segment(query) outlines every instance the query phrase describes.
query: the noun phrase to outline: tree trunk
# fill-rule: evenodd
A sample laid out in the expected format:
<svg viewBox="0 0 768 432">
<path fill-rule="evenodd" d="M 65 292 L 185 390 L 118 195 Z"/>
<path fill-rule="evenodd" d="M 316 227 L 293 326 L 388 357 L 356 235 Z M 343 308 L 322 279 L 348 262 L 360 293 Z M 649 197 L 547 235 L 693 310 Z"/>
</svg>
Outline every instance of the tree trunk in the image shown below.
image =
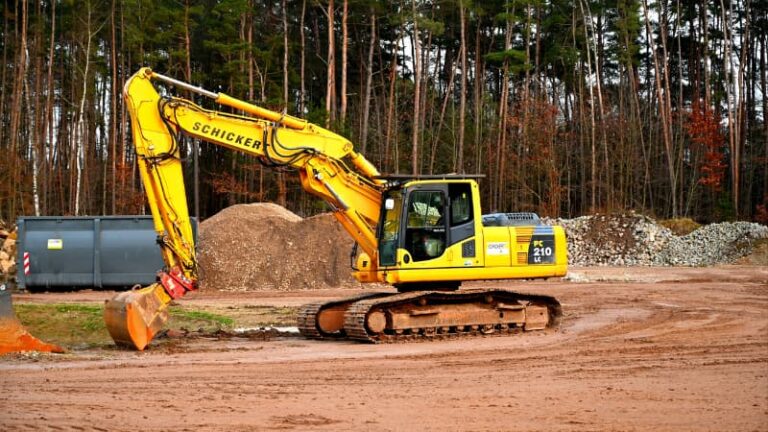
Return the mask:
<svg viewBox="0 0 768 432">
<path fill-rule="evenodd" d="M 116 117 L 118 100 L 120 96 L 117 74 L 118 69 L 117 62 L 116 29 L 115 21 L 116 9 L 116 0 L 112 0 L 110 19 L 110 36 L 111 40 L 110 47 L 111 75 L 111 81 L 110 85 L 111 89 L 110 104 L 110 132 L 109 137 L 111 168 L 112 175 L 110 193 L 111 191 L 111 214 L 116 214 L 116 182 L 117 178 L 116 171 L 116 163 L 117 157 L 116 153 L 117 145 L 117 135 L 118 121 Z M 188 81 L 190 77 L 186 77 Z"/>
<path fill-rule="evenodd" d="M 670 185 L 672 213 L 673 218 L 677 217 L 677 206 L 676 193 L 677 189 L 674 165 L 674 155 L 672 147 L 670 127 L 671 125 L 668 115 L 666 98 L 662 90 L 661 78 L 660 77 L 663 72 L 661 71 L 650 25 L 647 0 L 643 0 L 644 14 L 647 38 L 651 50 L 654 67 L 654 75 L 657 98 L 660 108 L 659 113 L 661 117 L 662 127 L 662 136 L 666 152 L 668 173 L 670 181 Z"/>
<path fill-rule="evenodd" d="M 502 72 L 502 80 L 500 94 L 498 126 L 498 138 L 496 150 L 496 163 L 498 166 L 498 170 L 496 182 L 496 193 L 492 194 L 491 211 L 500 211 L 501 196 L 504 192 L 504 176 L 506 158 L 507 136 L 507 116 L 509 89 L 509 59 L 505 56 Z M 507 9 L 505 37 L 504 46 L 506 51 L 511 50 L 512 34 L 512 25 L 511 18 Z M 514 8 L 512 14 L 514 16 Z"/>
<path fill-rule="evenodd" d="M 283 70 L 283 95 L 286 113 L 288 110 L 288 97 L 289 93 L 288 68 L 288 51 L 289 47 L 288 42 L 288 32 L 287 15 L 286 0 L 282 0 L 283 19 L 284 47 Z M 287 207 L 287 187 L 285 173 L 281 170 L 277 171 L 278 193 L 277 200 L 278 204 L 284 207 Z"/>
<path fill-rule="evenodd" d="M 328 23 L 328 40 L 327 65 L 326 107 L 327 115 L 326 127 L 330 127 L 331 123 L 335 120 L 335 50 L 334 41 L 335 37 L 334 26 L 334 0 L 329 0 L 327 13 Z"/>
<path fill-rule="evenodd" d="M 340 99 L 341 97 L 340 119 L 342 126 L 346 123 L 347 108 L 347 77 L 348 55 L 348 30 L 347 26 L 348 12 L 348 0 L 343 0 L 342 27 L 342 63 L 341 90 Z"/>
<path fill-rule="evenodd" d="M 588 27 L 585 22 L 585 31 L 587 38 L 591 42 L 594 59 L 595 84 L 597 92 L 598 104 L 599 122 L 598 126 L 601 132 L 601 135 L 605 165 L 602 171 L 605 178 L 603 184 L 605 191 L 606 200 L 604 205 L 609 212 L 612 199 L 610 176 L 610 168 L 608 154 L 608 149 L 605 125 L 603 120 L 604 108 L 602 94 L 600 63 L 599 53 L 597 41 L 598 37 L 594 26 L 594 22 L 588 2 L 585 7 L 582 8 L 582 12 L 586 11 L 585 21 L 589 23 Z M 595 122 L 594 105 L 592 108 L 592 121 Z M 593 135 L 593 144 L 595 138 Z M 591 38 L 589 35 L 591 30 Z M 590 93 L 592 91 L 590 85 Z"/>
<path fill-rule="evenodd" d="M 193 200 L 194 216 L 199 219 L 200 217 L 200 203 L 199 170 L 199 139 L 191 137 L 192 146 L 193 166 Z M 185 0 L 184 28 L 185 56 L 185 77 L 187 82 L 191 83 L 192 79 L 191 60 L 191 43 L 189 31 L 190 20 L 189 13 L 190 5 L 189 0 Z M 251 63 L 249 60 L 249 78 L 252 80 L 252 70 Z M 252 26 L 247 29 L 250 31 Z M 250 87 L 252 90 L 252 81 Z"/>
<path fill-rule="evenodd" d="M 53 66 L 55 62 L 55 50 L 54 52 L 56 37 L 56 2 L 52 2 L 51 7 L 51 27 L 50 32 L 51 36 L 49 48 L 48 60 L 46 102 L 45 114 L 46 118 L 42 134 L 43 141 L 47 135 L 47 141 L 48 145 L 53 146 L 54 127 L 53 126 L 53 103 L 55 95 L 54 92 Z M 44 183 L 43 204 L 43 211 L 47 212 L 47 190 L 46 183 Z M 44 144 L 43 149 L 43 159 L 46 160 L 46 147 Z M 50 179 L 52 173 L 48 173 L 47 177 Z M 53 158 L 50 159 L 53 164 Z"/>
<path fill-rule="evenodd" d="M 80 215 L 81 187 L 83 172 L 83 165 L 85 156 L 84 151 L 88 133 L 87 125 L 85 121 L 85 104 L 87 96 L 87 86 L 90 69 L 90 53 L 93 35 L 91 28 L 91 6 L 89 1 L 86 6 L 86 34 L 85 61 L 83 77 L 82 92 L 78 112 L 78 120 L 76 128 L 76 132 L 73 136 L 72 150 L 75 156 L 76 172 L 76 176 L 74 204 L 74 216 Z"/>
<path fill-rule="evenodd" d="M 748 132 L 746 114 L 746 102 L 747 96 L 745 84 L 745 70 L 748 66 L 747 53 L 751 51 L 750 42 L 751 18 L 750 7 L 751 1 L 747 0 L 744 4 L 741 37 L 741 50 L 737 75 L 734 79 L 738 97 L 736 101 L 736 110 L 735 145 L 734 154 L 736 169 L 735 168 L 736 176 L 734 182 L 736 189 L 734 193 L 734 206 L 736 217 L 742 214 L 741 203 L 741 190 L 742 154 L 747 136 Z M 731 67 L 733 70 L 733 59 L 731 58 Z M 731 2 L 729 7 L 733 8 L 733 2 Z"/>
<path fill-rule="evenodd" d="M 451 99 L 453 87 L 455 82 L 456 68 L 454 67 L 449 67 L 450 73 L 448 82 L 442 104 L 439 118 L 437 126 L 434 130 L 432 145 L 430 155 L 429 170 L 429 174 L 434 174 L 434 164 L 437 152 L 438 143 L 440 142 L 440 136 L 439 132 L 443 129 L 445 114 L 448 103 Z M 454 60 L 450 60 L 450 65 L 455 65 L 460 58 L 462 52 L 459 52 L 458 58 Z"/>
<path fill-rule="evenodd" d="M 385 155 L 384 163 L 389 165 L 390 159 L 394 153 L 393 164 L 394 173 L 399 174 L 398 145 L 397 132 L 393 131 L 394 127 L 393 123 L 397 113 L 396 106 L 396 102 L 397 62 L 397 55 L 394 55 L 392 59 L 391 70 L 389 84 L 389 96 L 386 126 Z M 400 35 L 398 35 L 395 44 L 395 51 L 397 51 L 400 43 Z"/>
<path fill-rule="evenodd" d="M 768 107 L 768 83 L 768 38 L 763 33 L 760 54 L 760 80 L 762 91 L 763 132 L 764 160 L 768 161 L 768 133 Z M 768 164 L 763 164 L 763 185 L 762 189 L 765 196 L 763 200 L 768 199 Z"/>
<path fill-rule="evenodd" d="M 456 158 L 456 162 L 453 170 L 459 173 L 464 173 L 464 161 L 463 157 L 464 151 L 465 124 L 466 110 L 467 74 L 467 62 L 466 23 L 465 10 L 463 0 L 459 0 L 460 34 L 461 68 L 460 91 L 459 121 L 458 134 L 458 145 Z"/>
<path fill-rule="evenodd" d="M 288 71 L 289 57 L 288 30 L 288 24 L 287 13 L 286 0 L 282 0 L 282 6 L 283 44 L 283 96 L 284 108 L 286 112 L 290 112 L 289 103 L 289 75 Z"/>
<path fill-rule="evenodd" d="M 475 135 L 474 139 L 475 153 L 475 173 L 480 173 L 482 165 L 482 153 L 483 129 L 482 125 L 483 115 L 483 102 L 485 65 L 482 54 L 480 22 L 478 20 L 477 28 L 475 32 L 476 36 L 475 45 L 475 76 L 474 95 L 475 107 L 474 111 L 475 121 Z"/>
<path fill-rule="evenodd" d="M 677 172 L 675 168 L 674 151 L 673 124 L 671 102 L 671 82 L 669 76 L 669 58 L 667 46 L 667 9 L 666 0 L 660 1 L 661 10 L 660 17 L 660 33 L 662 45 L 662 52 L 663 66 L 662 71 L 664 79 L 663 83 L 664 87 L 664 98 L 660 101 L 663 105 L 663 111 L 665 112 L 664 133 L 668 135 L 669 146 L 667 149 L 670 174 L 670 187 L 672 202 L 672 217 L 675 218 L 679 213 L 677 194 L 678 194 L 677 181 Z"/>
<path fill-rule="evenodd" d="M 38 104 L 34 102 L 35 97 L 29 90 L 28 80 L 25 79 L 24 84 L 27 102 L 26 103 L 28 135 L 29 141 L 30 154 L 32 161 L 32 182 L 33 204 L 35 216 L 40 216 L 40 206 L 38 180 L 39 164 L 39 158 L 37 140 L 39 133 L 38 129 L 40 125 L 35 121 L 34 114 L 38 110 L 31 107 L 38 108 Z"/>
<path fill-rule="evenodd" d="M 8 154 L 12 157 L 16 157 L 21 124 L 21 115 L 23 100 L 23 92 L 26 74 L 27 56 L 27 22 L 28 18 L 27 9 L 27 1 L 22 2 L 20 45 L 19 52 L 19 61 L 17 65 L 18 70 L 15 77 L 13 94 L 11 107 L 10 126 L 10 150 Z M 11 195 L 9 212 L 13 216 L 16 212 L 16 200 L 18 195 L 15 191 L 19 189 L 19 180 L 20 176 L 18 172 L 20 169 L 19 164 L 13 164 L 10 169 L 11 173 L 10 185 Z"/>
<path fill-rule="evenodd" d="M 590 98 L 591 150 L 591 190 L 590 211 L 593 212 L 597 210 L 597 178 L 596 155 L 596 127 L 594 95 L 593 86 L 588 82 L 587 84 L 589 92 Z M 586 44 L 586 56 L 587 62 L 588 80 L 592 78 L 591 45 L 588 41 Z M 579 4 L 584 22 L 585 36 L 589 38 L 587 19 L 584 8 L 583 0 L 579 0 Z"/>
<path fill-rule="evenodd" d="M 416 175 L 420 173 L 419 160 L 419 138 L 420 132 L 419 128 L 420 110 L 420 100 L 421 68 L 421 60 L 420 41 L 418 25 L 418 18 L 416 6 L 416 0 L 412 0 L 413 28 L 413 37 L 412 37 L 414 52 L 415 53 L 413 61 L 414 65 L 414 108 L 412 132 L 412 174 Z"/>
<path fill-rule="evenodd" d="M 727 117 L 729 147 L 731 158 L 732 203 L 737 216 L 738 216 L 739 200 L 739 158 L 737 144 L 737 138 L 735 134 L 736 123 L 734 117 L 732 98 L 733 88 L 733 75 L 731 53 L 731 42 L 732 35 L 730 27 L 730 11 L 726 16 L 726 8 L 723 0 L 720 0 L 721 8 L 721 14 L 723 29 L 723 42 L 724 50 L 723 65 L 725 77 L 724 78 L 724 86 L 726 93 Z"/>
<path fill-rule="evenodd" d="M 371 28 L 367 63 L 366 74 L 365 95 L 363 99 L 363 107 L 361 131 L 361 152 L 365 155 L 367 151 L 369 112 L 370 114 L 370 103 L 372 87 L 373 69 L 373 59 L 376 42 L 376 17 L 375 10 L 371 9 Z"/>
<path fill-rule="evenodd" d="M 303 0 L 300 21 L 300 44 L 301 48 L 300 61 L 300 89 L 298 113 L 300 117 L 305 115 L 305 100 L 306 96 L 305 81 L 305 43 L 306 45 L 305 36 L 305 31 L 304 27 L 306 10 L 306 0 Z"/>
</svg>

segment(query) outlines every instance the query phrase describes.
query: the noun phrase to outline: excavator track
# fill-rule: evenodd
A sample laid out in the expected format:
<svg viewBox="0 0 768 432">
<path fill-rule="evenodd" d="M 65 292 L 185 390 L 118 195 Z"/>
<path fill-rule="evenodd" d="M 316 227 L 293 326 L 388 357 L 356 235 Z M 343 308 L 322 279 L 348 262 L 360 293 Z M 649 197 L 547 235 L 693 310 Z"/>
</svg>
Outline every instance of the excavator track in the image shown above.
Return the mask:
<svg viewBox="0 0 768 432">
<path fill-rule="evenodd" d="M 376 343 L 388 343 L 505 334 L 536 330 L 557 326 L 562 313 L 561 304 L 554 298 L 549 296 L 525 294 L 503 289 L 453 291 L 416 291 L 404 293 L 373 293 L 327 302 L 312 303 L 303 307 L 298 316 L 299 332 L 306 337 L 316 339 L 348 339 Z"/>
<path fill-rule="evenodd" d="M 360 301 L 392 295 L 392 293 L 380 292 L 375 292 L 329 301 L 320 301 L 304 305 L 298 313 L 297 324 L 300 334 L 306 338 L 315 339 L 339 339 L 344 338 L 346 334 L 343 329 L 344 315 L 350 305 Z M 329 317 L 331 331 L 324 331 L 318 323 L 322 319 L 321 312 L 330 311 L 336 311 L 335 317 Z"/>
<path fill-rule="evenodd" d="M 447 292 L 443 291 L 410 292 L 387 297 L 362 300 L 351 305 L 346 316 L 344 330 L 350 339 L 376 343 L 385 343 L 504 334 L 543 329 L 556 326 L 562 314 L 561 306 L 555 298 L 548 296 L 523 294 L 512 291 L 497 289 Z"/>
</svg>

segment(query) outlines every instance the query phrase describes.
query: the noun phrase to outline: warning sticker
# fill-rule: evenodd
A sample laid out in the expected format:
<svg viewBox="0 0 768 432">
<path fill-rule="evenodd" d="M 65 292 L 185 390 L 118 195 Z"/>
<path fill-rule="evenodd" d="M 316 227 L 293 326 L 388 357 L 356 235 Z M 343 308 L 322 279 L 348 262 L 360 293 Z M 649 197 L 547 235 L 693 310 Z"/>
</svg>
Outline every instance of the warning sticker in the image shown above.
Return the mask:
<svg viewBox="0 0 768 432">
<path fill-rule="evenodd" d="M 47 246 L 48 250 L 59 250 L 63 249 L 63 240 L 61 239 L 48 239 Z"/>
</svg>

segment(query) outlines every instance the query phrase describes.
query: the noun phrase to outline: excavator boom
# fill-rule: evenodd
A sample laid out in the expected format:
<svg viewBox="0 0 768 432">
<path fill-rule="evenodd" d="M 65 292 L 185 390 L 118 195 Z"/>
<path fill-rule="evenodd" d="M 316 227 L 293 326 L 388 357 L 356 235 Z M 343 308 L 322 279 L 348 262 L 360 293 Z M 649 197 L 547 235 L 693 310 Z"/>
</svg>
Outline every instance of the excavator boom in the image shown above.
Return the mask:
<svg viewBox="0 0 768 432">
<path fill-rule="evenodd" d="M 124 96 L 131 119 L 131 129 L 141 175 L 165 263 L 167 268 L 159 273 L 159 281 L 151 286 L 122 293 L 107 302 L 103 313 L 107 328 L 115 343 L 143 350 L 168 319 L 167 308 L 171 301 L 197 288 L 197 263 L 184 186 L 178 136 L 182 133 L 259 158 L 265 165 L 290 167 L 298 170 L 304 189 L 323 199 L 334 209 L 334 215 L 366 253 L 373 256 L 377 253 L 375 231 L 380 209 L 382 181 L 374 179 L 380 174 L 375 167 L 354 149 L 349 140 L 304 120 L 256 106 L 221 93 L 211 92 L 143 68 L 129 79 L 124 88 Z M 241 114 L 233 114 L 205 109 L 186 99 L 175 97 L 162 97 L 154 87 L 159 81 L 208 98 Z"/>
</svg>

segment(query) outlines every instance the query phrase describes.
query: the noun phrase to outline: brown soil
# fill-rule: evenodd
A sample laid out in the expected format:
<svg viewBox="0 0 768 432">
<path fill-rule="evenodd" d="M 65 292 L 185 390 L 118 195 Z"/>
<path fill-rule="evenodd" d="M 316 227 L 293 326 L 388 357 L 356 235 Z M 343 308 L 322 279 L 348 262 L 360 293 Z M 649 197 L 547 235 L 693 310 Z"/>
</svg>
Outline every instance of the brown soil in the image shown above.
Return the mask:
<svg viewBox="0 0 768 432">
<path fill-rule="evenodd" d="M 633 230 L 639 216 L 635 215 L 619 214 L 613 214 L 609 215 L 595 215 L 590 221 L 590 227 L 586 232 L 583 242 L 590 245 L 609 249 L 618 253 L 623 257 L 631 250 L 635 248 L 637 242 L 633 235 Z"/>
<path fill-rule="evenodd" d="M 702 226 L 690 218 L 677 218 L 675 219 L 670 219 L 662 220 L 658 221 L 659 224 L 669 229 L 673 233 L 678 236 L 684 236 L 689 234 Z"/>
<path fill-rule="evenodd" d="M 768 430 L 768 269 L 757 266 L 728 266 L 702 269 L 656 268 L 574 268 L 574 281 L 482 283 L 473 286 L 516 286 L 519 290 L 554 295 L 562 302 L 565 316 L 560 329 L 512 336 L 390 345 L 311 341 L 294 337 L 265 340 L 238 338 L 181 338 L 142 353 L 109 349 L 93 349 L 61 355 L 0 356 L 0 406 L 10 407 L 0 415 L 0 430 L 329 430 L 464 430 L 487 431 L 512 430 L 570 431 L 575 430 L 722 430 L 737 431 Z M 179 300 L 202 306 L 239 304 L 292 305 L 299 300 L 321 299 L 355 293 L 338 290 L 200 294 Z M 31 294 L 16 297 L 13 301 L 62 301 L 63 295 Z M 85 296 L 98 303 L 101 293 Z"/>
<path fill-rule="evenodd" d="M 232 206 L 200 224 L 199 260 L 200 266 L 200 286 L 202 290 L 245 291 L 263 290 L 314 289 L 354 284 L 354 280 L 351 276 L 349 255 L 353 242 L 350 237 L 330 213 L 304 219 L 275 204 L 260 203 Z"/>
</svg>

